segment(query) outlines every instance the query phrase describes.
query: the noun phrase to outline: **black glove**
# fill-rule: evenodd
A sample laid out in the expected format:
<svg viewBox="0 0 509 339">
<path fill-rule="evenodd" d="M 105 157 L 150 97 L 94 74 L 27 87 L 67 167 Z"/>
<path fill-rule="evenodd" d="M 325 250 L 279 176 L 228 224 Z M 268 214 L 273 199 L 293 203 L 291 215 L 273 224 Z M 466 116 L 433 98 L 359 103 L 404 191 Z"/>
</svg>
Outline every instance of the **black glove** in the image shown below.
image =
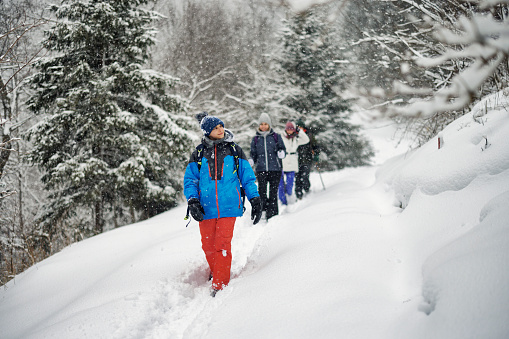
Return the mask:
<svg viewBox="0 0 509 339">
<path fill-rule="evenodd" d="M 205 212 L 201 204 L 200 203 L 199 199 L 195 198 L 192 198 L 188 200 L 188 204 L 189 210 L 193 218 L 198 222 L 203 221 Z"/>
<path fill-rule="evenodd" d="M 253 224 L 257 224 L 260 221 L 262 213 L 262 206 L 260 197 L 255 197 L 250 200 L 250 202 L 252 207 L 251 220 L 253 220 Z"/>
</svg>

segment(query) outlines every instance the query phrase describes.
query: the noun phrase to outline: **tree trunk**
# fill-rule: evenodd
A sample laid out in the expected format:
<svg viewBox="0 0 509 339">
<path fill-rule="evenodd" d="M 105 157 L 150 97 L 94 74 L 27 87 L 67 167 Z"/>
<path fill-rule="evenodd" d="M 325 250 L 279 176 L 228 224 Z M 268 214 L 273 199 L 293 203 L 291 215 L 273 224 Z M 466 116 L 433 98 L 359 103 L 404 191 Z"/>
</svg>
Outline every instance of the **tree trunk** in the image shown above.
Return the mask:
<svg viewBox="0 0 509 339">
<path fill-rule="evenodd" d="M 0 114 L 0 144 L 6 144 L 0 147 L 0 179 L 3 177 L 4 169 L 8 161 L 11 151 L 12 146 L 10 142 L 8 142 L 11 138 L 9 129 L 5 128 L 5 124 L 11 120 L 12 116 L 10 100 L 7 94 L 7 90 L 5 86 L 1 77 L 0 78 L 0 100 L 1 100 L 4 112 L 3 116 Z"/>
<path fill-rule="evenodd" d="M 135 223 L 136 222 L 135 213 L 132 201 L 132 199 L 129 204 L 130 213 L 131 215 L 131 219 L 132 223 Z"/>
<path fill-rule="evenodd" d="M 117 203 L 116 196 L 115 196 L 112 201 L 113 201 L 113 211 L 114 227 L 117 228 L 119 227 L 118 218 Z"/>
<path fill-rule="evenodd" d="M 23 189 L 22 181 L 23 177 L 22 176 L 22 166 L 19 166 L 21 162 L 20 143 L 17 141 L 16 146 L 18 169 L 18 192 L 19 214 L 19 222 L 20 232 L 24 233 L 24 221 L 23 208 L 23 204 L 22 187 Z M 14 91 L 14 116 L 19 120 L 19 97 L 16 91 Z M 18 132 L 17 134 L 19 134 L 19 130 Z"/>
<path fill-rule="evenodd" d="M 103 205 L 102 200 L 98 200 L 95 204 L 95 228 L 96 234 L 99 234 L 103 232 L 103 227 L 104 223 L 103 216 Z"/>
</svg>

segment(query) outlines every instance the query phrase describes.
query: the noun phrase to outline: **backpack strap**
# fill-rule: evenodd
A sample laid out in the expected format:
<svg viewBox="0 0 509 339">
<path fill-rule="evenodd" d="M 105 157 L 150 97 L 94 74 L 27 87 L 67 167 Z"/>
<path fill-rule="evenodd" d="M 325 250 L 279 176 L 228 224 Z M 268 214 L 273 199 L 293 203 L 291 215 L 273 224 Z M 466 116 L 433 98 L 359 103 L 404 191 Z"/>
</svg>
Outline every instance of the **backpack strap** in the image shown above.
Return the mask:
<svg viewBox="0 0 509 339">
<path fill-rule="evenodd" d="M 239 166 L 239 158 L 238 153 L 236 148 L 236 144 L 233 142 L 229 142 L 229 144 L 231 148 L 231 152 L 234 158 L 235 164 L 236 169 L 235 167 L 234 173 L 236 171 L 240 181 L 240 177 L 238 172 Z"/>
<path fill-rule="evenodd" d="M 243 206 L 243 213 L 246 209 L 245 204 L 245 191 L 243 187 L 242 188 L 242 183 L 240 178 L 239 167 L 239 156 L 237 151 L 235 142 L 230 142 L 229 144 L 231 148 L 231 152 L 234 159 L 235 164 L 235 168 L 234 172 L 236 172 L 239 180 L 240 185 L 241 195 Z"/>
<path fill-rule="evenodd" d="M 239 169 L 239 158 L 235 142 L 229 142 L 229 146 L 231 147 L 231 151 L 233 158 L 234 156 L 235 168 L 234 172 L 235 174 L 236 172 L 240 182 Z M 202 163 L 204 147 L 202 143 L 196 147 L 197 155 L 197 161 L 198 171 L 200 171 Z"/>
<path fill-rule="evenodd" d="M 197 154 L 197 159 L 198 171 L 200 171 L 202 163 L 203 156 L 204 146 L 203 144 L 199 144 L 196 148 Z"/>
</svg>

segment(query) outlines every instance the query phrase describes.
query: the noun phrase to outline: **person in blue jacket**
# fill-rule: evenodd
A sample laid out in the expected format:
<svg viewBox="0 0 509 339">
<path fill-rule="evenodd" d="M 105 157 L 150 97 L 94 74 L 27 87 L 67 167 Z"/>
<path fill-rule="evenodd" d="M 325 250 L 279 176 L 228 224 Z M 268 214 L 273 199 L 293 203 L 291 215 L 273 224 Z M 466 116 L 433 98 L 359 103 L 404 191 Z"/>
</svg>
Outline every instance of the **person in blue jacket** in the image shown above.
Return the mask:
<svg viewBox="0 0 509 339">
<path fill-rule="evenodd" d="M 250 159 L 252 164 L 255 168 L 262 205 L 262 210 L 266 212 L 265 218 L 268 219 L 278 214 L 278 188 L 282 172 L 282 160 L 286 155 L 286 148 L 281 136 L 274 131 L 271 126 L 272 124 L 270 116 L 266 113 L 262 113 L 258 119 L 259 127 L 251 142 Z M 269 191 L 267 197 L 267 186 Z"/>
<path fill-rule="evenodd" d="M 224 124 L 219 118 L 207 115 L 201 121 L 200 125 L 203 132 L 202 144 L 198 146 L 191 156 L 184 175 L 184 193 L 188 202 L 189 211 L 194 219 L 199 222 L 203 250 L 210 269 L 212 280 L 212 296 L 229 283 L 232 257 L 231 250 L 231 243 L 236 217 L 242 216 L 244 211 L 243 200 L 243 192 L 248 197 L 252 207 L 251 218 L 254 224 L 258 223 L 261 217 L 261 203 L 254 173 L 242 149 L 233 142 L 233 133 L 224 129 Z"/>
</svg>

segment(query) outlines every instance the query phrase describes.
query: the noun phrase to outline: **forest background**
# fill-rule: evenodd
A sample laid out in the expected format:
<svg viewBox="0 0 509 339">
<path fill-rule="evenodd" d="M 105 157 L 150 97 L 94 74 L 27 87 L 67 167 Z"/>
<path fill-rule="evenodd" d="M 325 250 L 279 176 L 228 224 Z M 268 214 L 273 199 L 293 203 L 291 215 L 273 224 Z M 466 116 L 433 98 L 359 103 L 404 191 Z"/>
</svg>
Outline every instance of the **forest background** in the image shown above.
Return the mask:
<svg viewBox="0 0 509 339">
<path fill-rule="evenodd" d="M 188 156 L 199 140 L 200 131 L 194 115 L 202 110 L 219 116 L 236 135 L 236 141 L 247 150 L 261 112 L 269 112 L 277 130 L 289 119 L 302 119 L 316 133 L 322 152 L 319 166 L 327 171 L 369 164 L 373 152 L 358 127 L 349 120 L 353 113 L 374 119 L 389 118 L 401 125 L 400 137 L 411 138 L 416 148 L 437 135 L 446 125 L 465 113 L 482 97 L 508 87 L 508 1 L 400 0 L 315 1 L 300 7 L 293 1 L 273 0 L 246 1 L 194 0 L 146 2 L 142 0 L 110 1 L 66 1 L 54 4 L 35 0 L 1 1 L 0 7 L 0 281 L 2 285 L 27 268 L 76 241 L 156 215 L 182 202 L 182 177 Z"/>
</svg>

